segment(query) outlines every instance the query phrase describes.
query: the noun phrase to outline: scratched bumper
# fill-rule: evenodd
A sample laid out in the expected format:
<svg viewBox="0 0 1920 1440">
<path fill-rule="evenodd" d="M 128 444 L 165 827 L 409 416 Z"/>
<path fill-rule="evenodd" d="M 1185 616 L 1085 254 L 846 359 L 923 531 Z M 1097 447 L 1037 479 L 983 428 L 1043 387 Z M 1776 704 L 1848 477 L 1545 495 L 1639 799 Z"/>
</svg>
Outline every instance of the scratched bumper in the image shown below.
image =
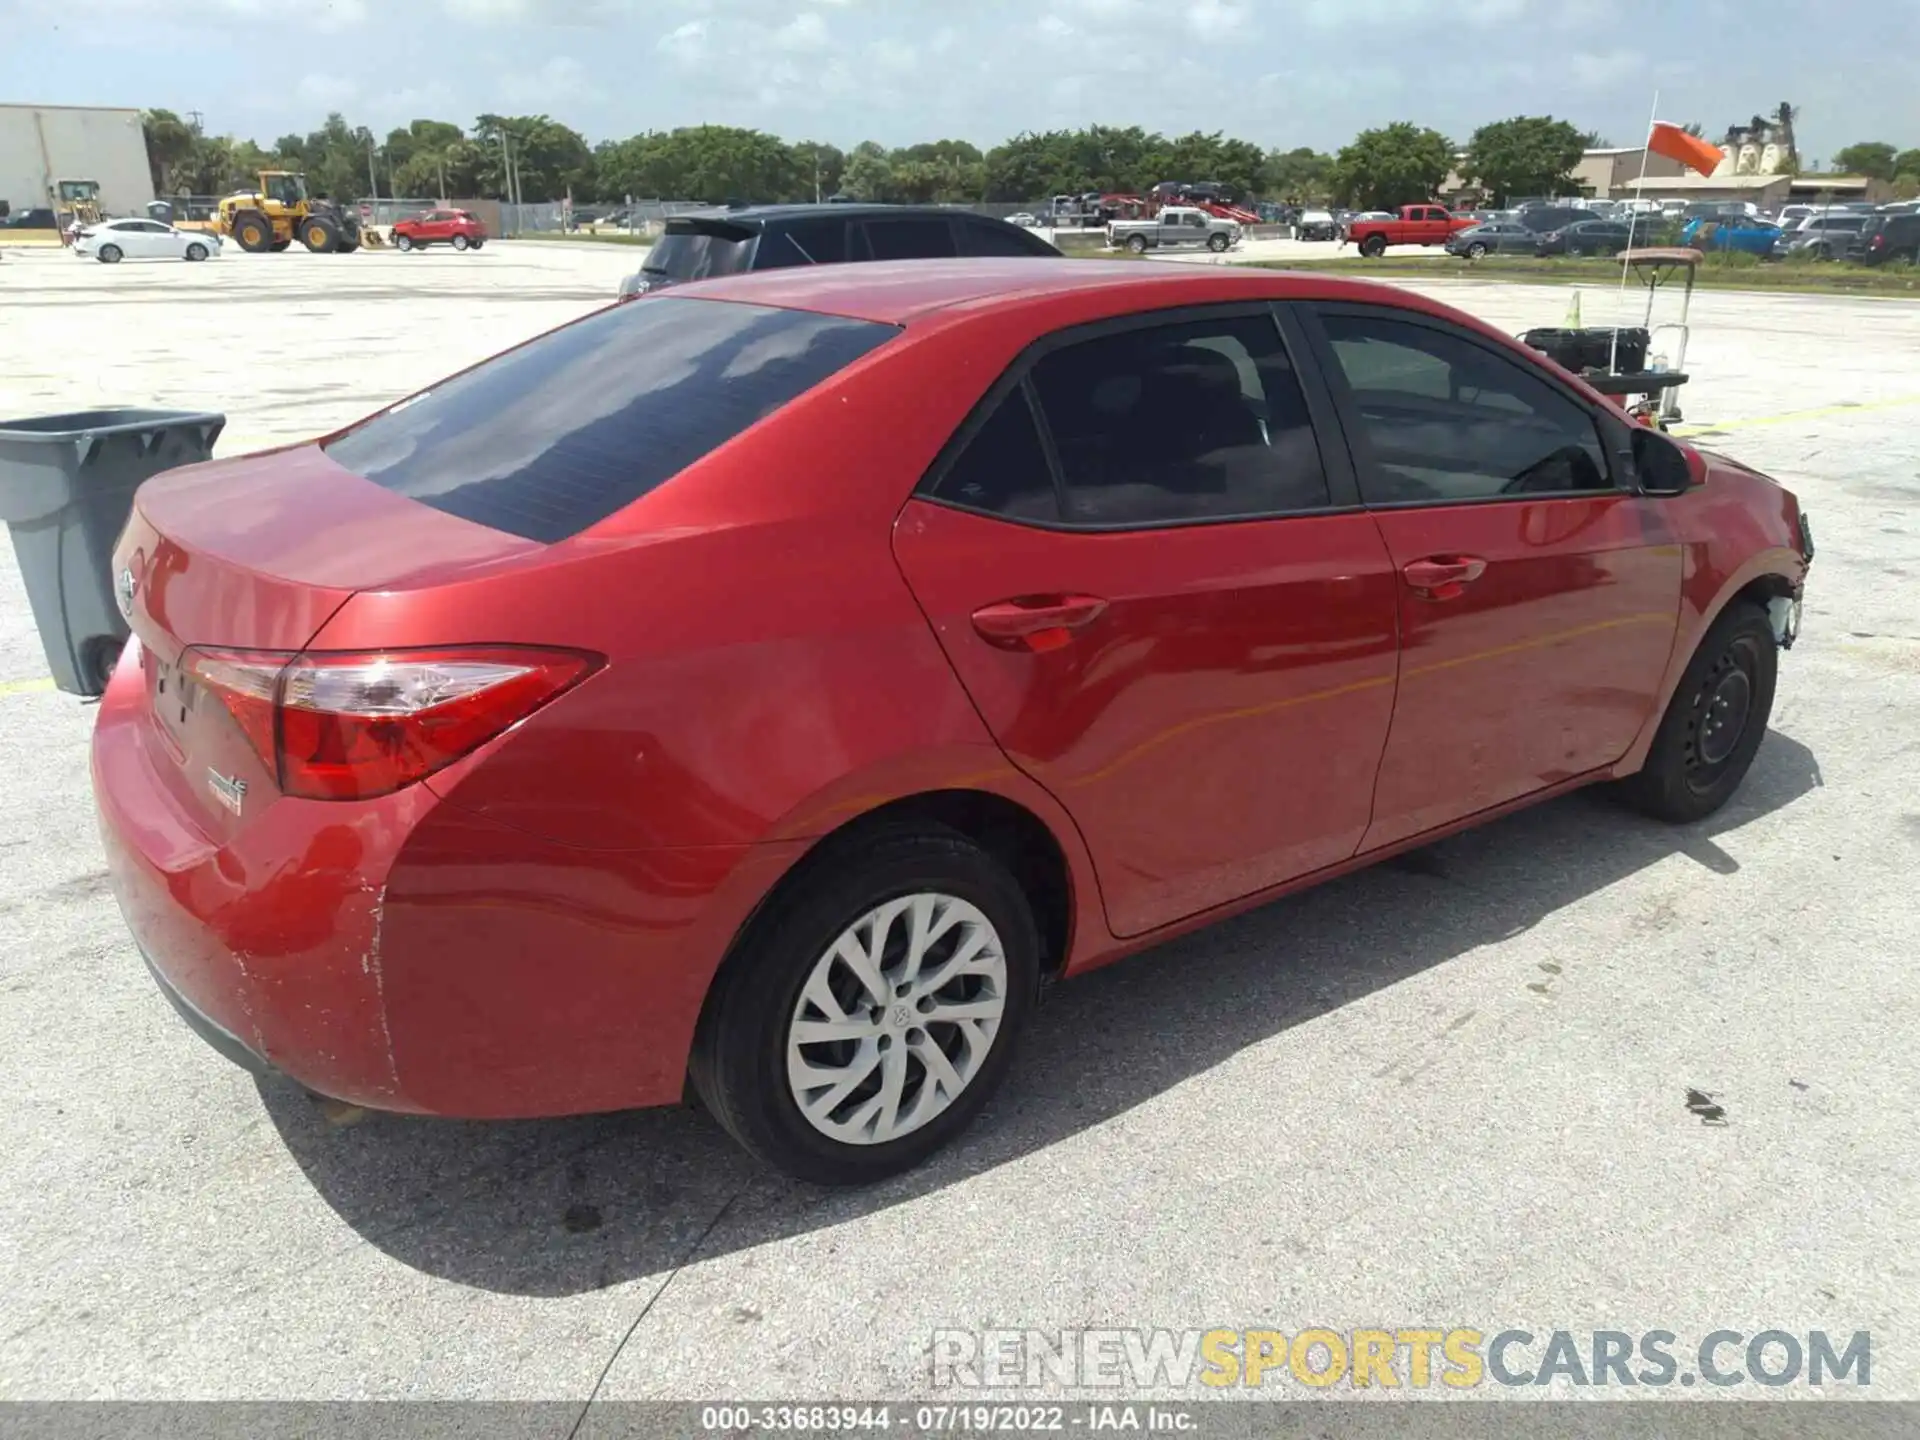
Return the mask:
<svg viewBox="0 0 1920 1440">
<path fill-rule="evenodd" d="M 142 958 L 158 988 L 189 1028 L 217 1053 L 244 1070 L 256 1075 L 272 1074 L 273 1067 L 262 1057 L 254 1053 L 237 1037 L 202 1013 L 170 984 L 142 949 Z"/>
</svg>

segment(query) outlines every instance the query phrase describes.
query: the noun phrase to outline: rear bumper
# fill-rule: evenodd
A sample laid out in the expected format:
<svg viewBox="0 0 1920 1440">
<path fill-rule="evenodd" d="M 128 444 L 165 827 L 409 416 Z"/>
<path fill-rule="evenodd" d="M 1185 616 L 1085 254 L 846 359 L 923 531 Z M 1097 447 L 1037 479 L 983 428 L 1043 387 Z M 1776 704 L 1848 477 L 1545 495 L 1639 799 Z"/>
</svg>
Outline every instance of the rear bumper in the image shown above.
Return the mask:
<svg viewBox="0 0 1920 1440">
<path fill-rule="evenodd" d="M 418 785 L 368 803 L 273 799 L 229 841 L 215 844 L 176 803 L 156 767 L 173 762 L 150 744 L 145 689 L 124 667 L 101 701 L 91 753 L 95 798 L 112 887 L 137 946 L 165 997 L 214 1050 L 250 1070 L 274 1069 L 314 1092 L 369 1108 L 471 1118 L 537 1117 L 678 1103 L 693 1033 L 714 969 L 754 903 L 805 847 L 804 843 L 597 853 L 552 844 L 474 814 Z"/>
<path fill-rule="evenodd" d="M 272 1068 L 264 1058 L 254 1053 L 237 1037 L 203 1014 L 178 992 L 142 948 L 141 956 L 158 988 L 189 1028 L 219 1054 L 244 1070 L 257 1075 L 271 1073 Z"/>
</svg>

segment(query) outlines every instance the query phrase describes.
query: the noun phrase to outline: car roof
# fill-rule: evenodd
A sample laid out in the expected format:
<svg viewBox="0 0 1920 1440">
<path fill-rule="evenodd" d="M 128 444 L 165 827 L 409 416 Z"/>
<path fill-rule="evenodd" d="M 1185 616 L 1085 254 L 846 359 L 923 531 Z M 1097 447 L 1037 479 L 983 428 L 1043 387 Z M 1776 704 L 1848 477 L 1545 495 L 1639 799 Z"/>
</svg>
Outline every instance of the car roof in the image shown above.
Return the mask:
<svg viewBox="0 0 1920 1440">
<path fill-rule="evenodd" d="M 824 217 L 848 218 L 893 217 L 930 217 L 973 220 L 988 219 L 969 210 L 940 206 L 850 202 L 801 203 L 704 208 L 673 215 L 667 219 L 761 223 Z"/>
<path fill-rule="evenodd" d="M 745 273 L 674 287 L 674 297 L 724 300 L 817 312 L 905 326 L 941 312 L 1007 309 L 1067 293 L 1107 292 L 1137 296 L 1141 311 L 1183 305 L 1300 298 L 1342 298 L 1425 307 L 1407 292 L 1372 282 L 1296 272 L 1092 259 L 1062 263 L 1058 257 L 1031 256 L 890 261 L 797 267 Z"/>
</svg>

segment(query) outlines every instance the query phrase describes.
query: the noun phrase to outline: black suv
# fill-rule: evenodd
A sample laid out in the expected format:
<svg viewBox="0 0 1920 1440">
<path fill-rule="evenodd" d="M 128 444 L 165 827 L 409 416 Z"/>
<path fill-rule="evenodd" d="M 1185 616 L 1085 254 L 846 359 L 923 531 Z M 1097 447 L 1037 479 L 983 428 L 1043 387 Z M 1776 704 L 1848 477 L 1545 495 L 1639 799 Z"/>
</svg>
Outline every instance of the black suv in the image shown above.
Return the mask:
<svg viewBox="0 0 1920 1440">
<path fill-rule="evenodd" d="M 1861 230 L 1850 257 L 1870 266 L 1901 261 L 1911 264 L 1920 264 L 1920 214 L 1879 214 L 1872 216 Z"/>
<path fill-rule="evenodd" d="M 638 273 L 621 282 L 621 300 L 682 282 L 743 272 L 816 264 L 964 256 L 1060 256 L 1060 251 L 1022 227 L 966 211 L 935 207 L 868 204 L 831 203 L 741 207 L 670 217 Z"/>
</svg>

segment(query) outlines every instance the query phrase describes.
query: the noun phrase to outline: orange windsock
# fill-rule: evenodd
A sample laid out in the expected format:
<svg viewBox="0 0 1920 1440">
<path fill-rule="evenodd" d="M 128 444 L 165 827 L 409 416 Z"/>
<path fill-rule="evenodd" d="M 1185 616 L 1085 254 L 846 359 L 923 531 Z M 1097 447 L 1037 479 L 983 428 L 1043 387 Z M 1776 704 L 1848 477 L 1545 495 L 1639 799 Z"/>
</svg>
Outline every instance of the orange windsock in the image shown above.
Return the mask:
<svg viewBox="0 0 1920 1440">
<path fill-rule="evenodd" d="M 1655 122 L 1648 143 L 1648 150 L 1687 166 L 1703 175 L 1712 175 L 1725 158 L 1724 150 L 1710 142 L 1694 136 L 1677 126 L 1664 122 Z"/>
</svg>

